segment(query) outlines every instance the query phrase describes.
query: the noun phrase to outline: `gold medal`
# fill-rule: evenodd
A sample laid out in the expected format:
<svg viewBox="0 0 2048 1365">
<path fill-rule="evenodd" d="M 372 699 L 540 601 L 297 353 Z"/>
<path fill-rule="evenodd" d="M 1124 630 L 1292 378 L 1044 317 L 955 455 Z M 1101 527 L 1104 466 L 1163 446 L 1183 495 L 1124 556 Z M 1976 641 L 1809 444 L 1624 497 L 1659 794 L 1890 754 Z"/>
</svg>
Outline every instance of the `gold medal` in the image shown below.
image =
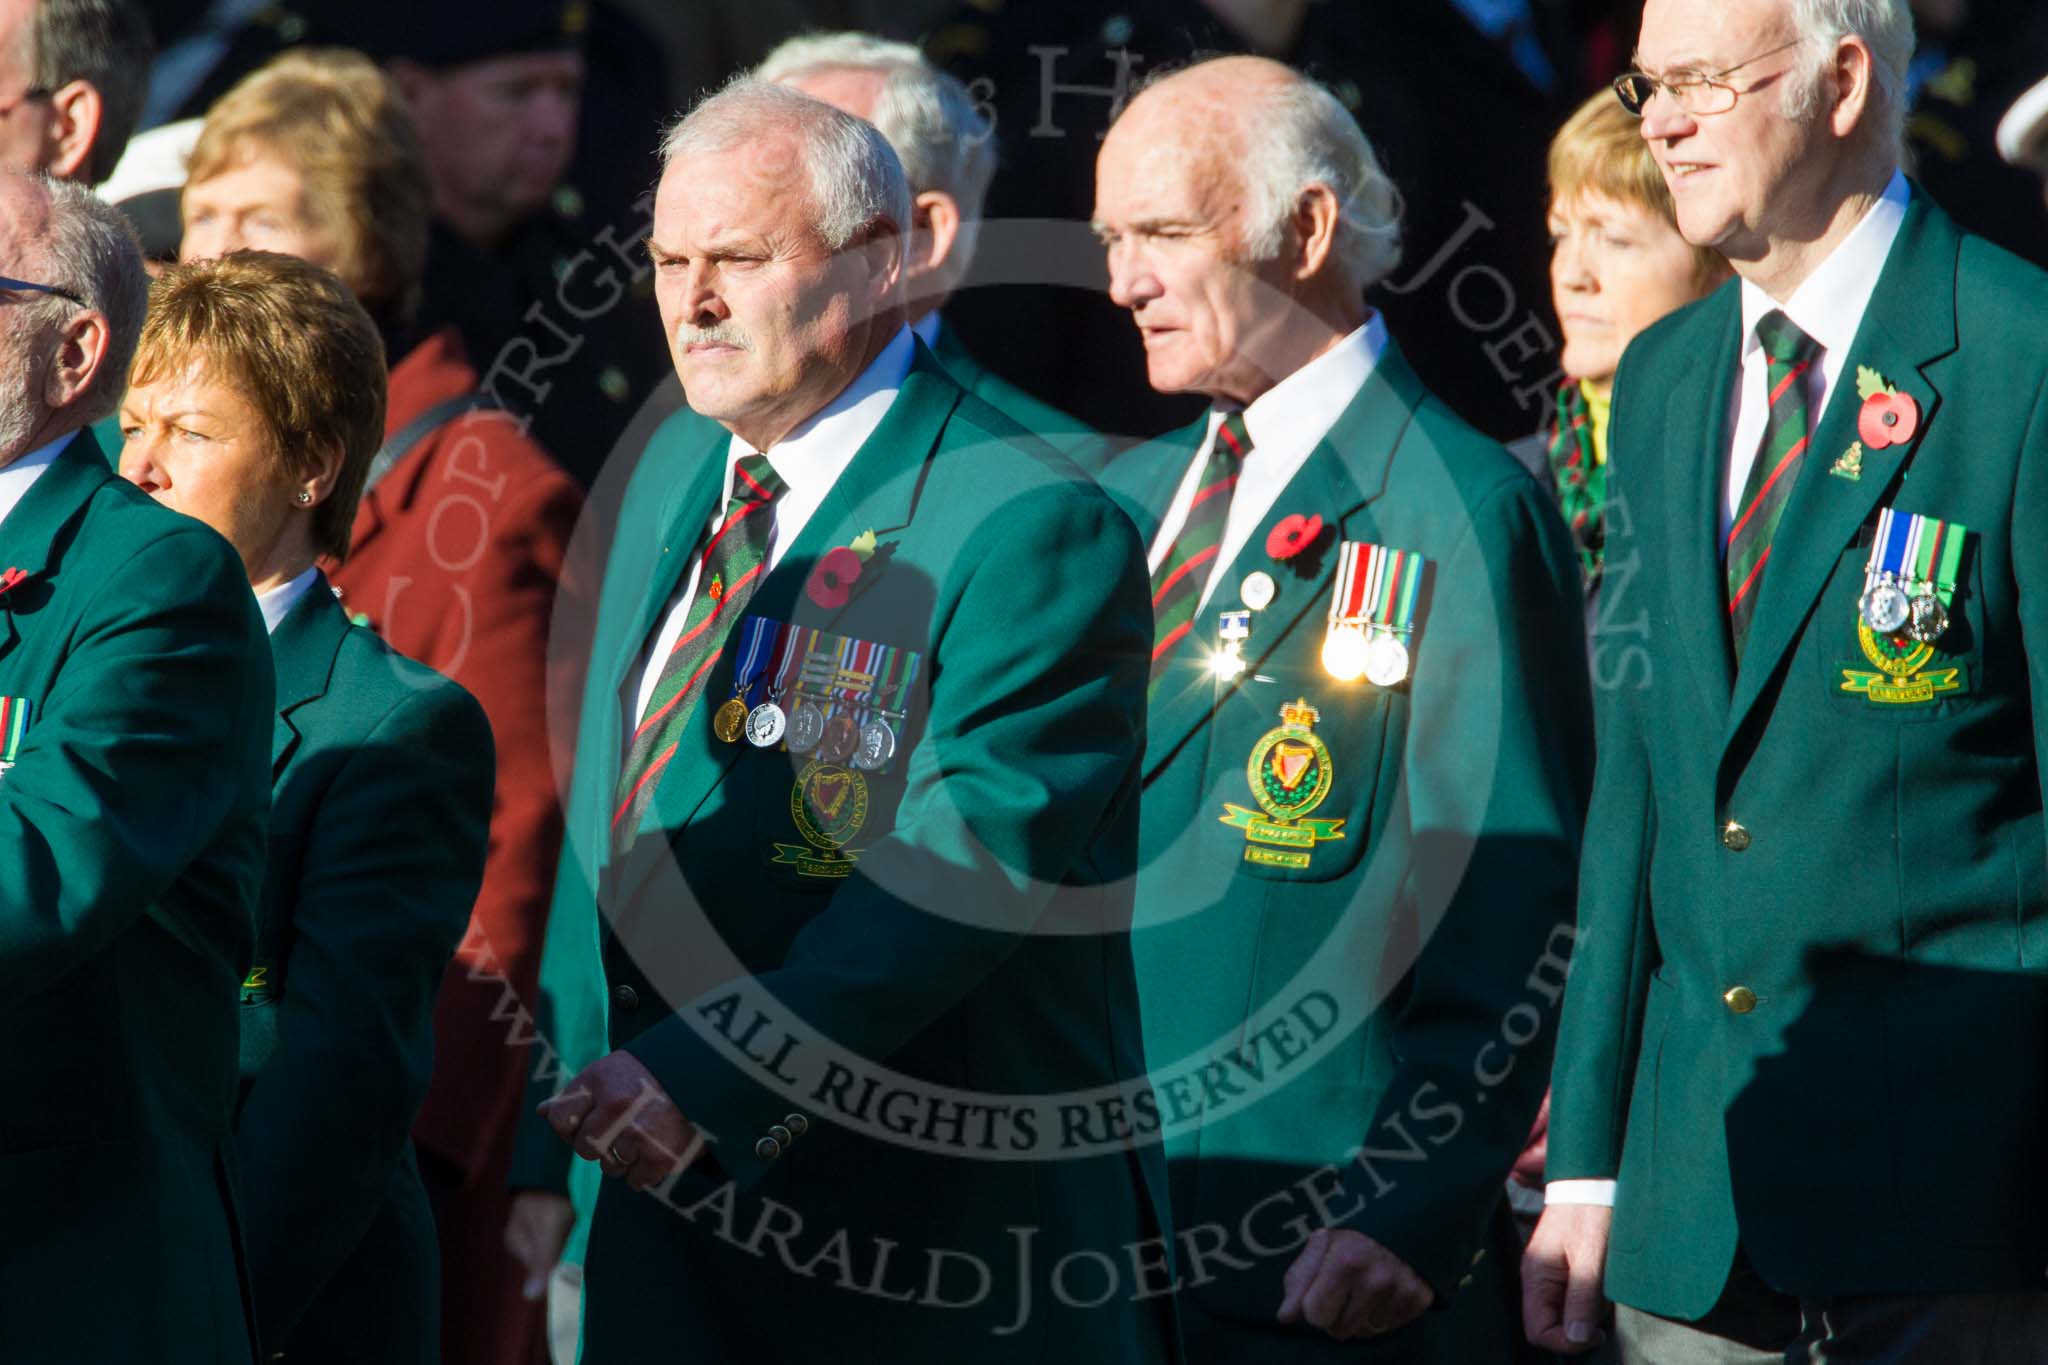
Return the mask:
<svg viewBox="0 0 2048 1365">
<path fill-rule="evenodd" d="M 745 732 L 749 711 L 744 701 L 737 695 L 726 701 L 715 714 L 713 721 L 714 734 L 722 741 L 729 744 L 736 743 Z"/>
</svg>

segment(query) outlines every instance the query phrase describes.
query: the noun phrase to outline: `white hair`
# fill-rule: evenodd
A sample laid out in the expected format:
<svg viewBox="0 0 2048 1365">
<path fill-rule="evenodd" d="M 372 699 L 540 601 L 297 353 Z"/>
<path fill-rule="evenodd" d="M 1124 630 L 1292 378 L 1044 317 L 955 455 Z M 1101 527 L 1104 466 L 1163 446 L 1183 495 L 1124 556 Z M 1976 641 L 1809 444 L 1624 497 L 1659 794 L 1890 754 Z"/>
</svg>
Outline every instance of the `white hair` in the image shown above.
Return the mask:
<svg viewBox="0 0 2048 1365">
<path fill-rule="evenodd" d="M 1320 183 L 1333 191 L 1340 208 L 1333 253 L 1350 284 L 1362 292 L 1393 272 L 1401 258 L 1402 198 L 1352 114 L 1325 88 L 1308 77 L 1298 77 L 1247 97 L 1257 103 L 1245 112 L 1246 149 L 1244 171 L 1251 198 L 1251 224 L 1245 245 L 1256 259 L 1271 259 L 1282 250 L 1288 223 L 1307 187 Z"/>
<path fill-rule="evenodd" d="M 32 247 L 37 282 L 64 288 L 108 320 L 107 350 L 78 411 L 87 424 L 111 413 L 119 402 L 147 309 L 149 281 L 134 231 L 123 213 L 81 185 L 30 172 L 24 176 L 46 200 L 49 212 Z M 58 295 L 44 295 L 20 305 L 23 340 L 32 336 L 35 328 L 63 326 L 78 305 Z"/>
<path fill-rule="evenodd" d="M 997 162 L 992 126 L 961 81 L 934 66 L 917 47 L 859 32 L 809 33 L 787 40 L 773 50 L 752 73 L 755 79 L 782 84 L 826 72 L 851 70 L 876 73 L 884 78 L 870 119 L 898 154 L 913 195 L 927 191 L 941 191 L 953 199 L 965 225 L 979 222 Z M 972 233 L 962 234 L 963 262 L 971 252 Z"/>
<path fill-rule="evenodd" d="M 1864 40 L 1872 52 L 1877 114 L 1882 118 L 1892 148 L 1902 151 L 1905 124 L 1908 116 L 1907 74 L 1915 46 L 1914 23 L 1908 0 L 1789 0 L 1790 16 L 1802 43 L 1813 51 L 1820 63 L 1807 81 L 1788 85 L 1784 110 L 1789 118 L 1800 119 L 1810 116 L 1819 105 L 1828 63 L 1841 40 L 1852 35 Z"/>
<path fill-rule="evenodd" d="M 801 165 L 819 233 L 833 252 L 844 249 L 877 221 L 886 220 L 897 232 L 899 259 L 906 252 L 911 199 L 902 165 L 884 137 L 872 125 L 791 88 L 742 75 L 702 101 L 666 131 L 660 150 L 664 172 L 682 156 L 722 152 L 744 144 L 759 144 L 763 132 L 779 129 L 795 134 L 800 140 Z M 780 178 L 785 169 L 764 161 L 755 172 Z"/>
</svg>

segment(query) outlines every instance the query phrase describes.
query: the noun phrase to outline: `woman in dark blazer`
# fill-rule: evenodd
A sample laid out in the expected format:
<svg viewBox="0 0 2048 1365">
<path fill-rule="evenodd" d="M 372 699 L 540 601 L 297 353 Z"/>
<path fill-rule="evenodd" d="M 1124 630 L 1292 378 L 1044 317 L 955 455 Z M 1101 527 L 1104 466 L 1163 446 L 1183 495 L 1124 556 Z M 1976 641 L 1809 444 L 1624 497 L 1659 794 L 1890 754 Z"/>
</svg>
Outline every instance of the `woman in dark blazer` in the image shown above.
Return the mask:
<svg viewBox="0 0 2048 1365">
<path fill-rule="evenodd" d="M 556 609 L 582 495 L 510 415 L 487 405 L 478 370 L 495 358 L 466 356 L 457 328 L 428 331 L 411 323 L 426 268 L 431 190 L 419 133 L 404 100 L 386 73 L 356 52 L 294 49 L 249 75 L 213 105 L 192 153 L 182 203 L 186 261 L 243 247 L 284 252 L 333 270 L 379 327 L 390 364 L 381 451 L 353 519 L 325 565 L 349 615 L 402 653 L 441 672 L 472 692 L 490 720 L 500 756 L 489 855 L 469 926 L 438 990 L 434 1078 L 413 1129 L 423 1176 L 434 1204 L 444 1267 L 443 1359 L 447 1365 L 498 1365 L 544 1359 L 542 1304 L 521 1295 L 531 1273 L 507 1248 L 508 1223 L 543 1275 L 567 1227 L 567 1203 L 530 1210 L 546 1228 L 518 1218 L 505 1181 L 525 1089 L 532 1027 L 516 1011 L 532 998 L 563 825 L 553 751 L 566 775 L 567 726 L 548 727 L 550 694 L 573 705 L 580 692 L 575 626 L 586 613 Z"/>
<path fill-rule="evenodd" d="M 315 560 L 344 553 L 367 466 L 381 439 L 385 401 L 382 345 L 369 318 L 334 276 L 289 256 L 239 251 L 216 261 L 172 268 L 157 284 L 121 411 L 121 474 L 163 503 L 213 525 L 240 553 L 270 632 L 277 679 L 272 812 L 254 968 L 242 988 L 242 1091 L 236 1136 L 249 1271 L 264 1359 L 423 1365 L 438 1359 L 438 1260 L 434 1226 L 408 1137 L 433 1066 L 432 1004 L 482 879 L 494 773 L 491 731 L 480 706 L 459 686 L 395 653 L 372 632 L 351 625 Z"/>
</svg>

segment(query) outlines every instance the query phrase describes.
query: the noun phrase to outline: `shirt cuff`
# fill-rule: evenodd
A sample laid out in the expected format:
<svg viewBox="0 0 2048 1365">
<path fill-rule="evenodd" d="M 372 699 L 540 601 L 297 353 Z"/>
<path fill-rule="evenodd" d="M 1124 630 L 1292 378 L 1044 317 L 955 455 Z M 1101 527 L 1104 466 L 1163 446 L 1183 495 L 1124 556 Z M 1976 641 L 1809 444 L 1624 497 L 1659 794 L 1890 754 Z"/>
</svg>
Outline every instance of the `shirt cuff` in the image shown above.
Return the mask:
<svg viewBox="0 0 2048 1365">
<path fill-rule="evenodd" d="M 1615 1202 L 1616 1181 L 1604 1179 L 1552 1180 L 1545 1186 L 1545 1205 L 1578 1205 L 1612 1207 Z"/>
</svg>

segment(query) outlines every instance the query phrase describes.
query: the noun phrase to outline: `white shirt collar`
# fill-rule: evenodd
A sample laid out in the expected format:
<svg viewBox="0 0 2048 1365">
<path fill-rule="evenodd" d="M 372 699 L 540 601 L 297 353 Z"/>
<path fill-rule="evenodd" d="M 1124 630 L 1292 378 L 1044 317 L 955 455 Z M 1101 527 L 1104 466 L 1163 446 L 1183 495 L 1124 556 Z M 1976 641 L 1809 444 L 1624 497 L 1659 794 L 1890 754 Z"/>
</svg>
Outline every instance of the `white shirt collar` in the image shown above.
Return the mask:
<svg viewBox="0 0 2048 1365">
<path fill-rule="evenodd" d="M 1903 173 L 1896 170 L 1883 195 L 1838 247 L 1800 285 L 1789 300 L 1780 302 L 1746 279 L 1741 286 L 1745 356 L 1761 346 L 1755 328 L 1763 316 L 1781 307 L 1794 324 L 1829 352 L 1841 355 L 1853 342 L 1887 260 L 1902 227 L 1911 189 Z"/>
<path fill-rule="evenodd" d="M 1384 320 L 1376 310 L 1369 319 L 1330 349 L 1287 376 L 1242 410 L 1254 453 L 1262 450 L 1307 452 L 1321 441 L 1356 397 L 1389 343 Z M 1219 408 L 1211 411 L 1208 438 L 1212 441 L 1228 410 Z"/>
<path fill-rule="evenodd" d="M 43 472 L 57 459 L 78 433 L 74 430 L 26 454 L 0 469 L 0 522 L 12 512 Z"/>
<path fill-rule="evenodd" d="M 313 584 L 318 573 L 317 567 L 311 567 L 286 583 L 257 594 L 257 600 L 268 632 L 272 633 Z"/>
<path fill-rule="evenodd" d="M 826 406 L 795 428 L 765 454 L 788 490 L 778 502 L 777 523 L 779 529 L 806 519 L 882 421 L 910 371 L 916 353 L 908 326 L 898 331 L 874 360 Z M 724 506 L 731 498 L 734 464 L 740 457 L 758 452 L 735 434 L 729 441 Z M 794 536 L 777 536 L 785 544 Z"/>
</svg>

